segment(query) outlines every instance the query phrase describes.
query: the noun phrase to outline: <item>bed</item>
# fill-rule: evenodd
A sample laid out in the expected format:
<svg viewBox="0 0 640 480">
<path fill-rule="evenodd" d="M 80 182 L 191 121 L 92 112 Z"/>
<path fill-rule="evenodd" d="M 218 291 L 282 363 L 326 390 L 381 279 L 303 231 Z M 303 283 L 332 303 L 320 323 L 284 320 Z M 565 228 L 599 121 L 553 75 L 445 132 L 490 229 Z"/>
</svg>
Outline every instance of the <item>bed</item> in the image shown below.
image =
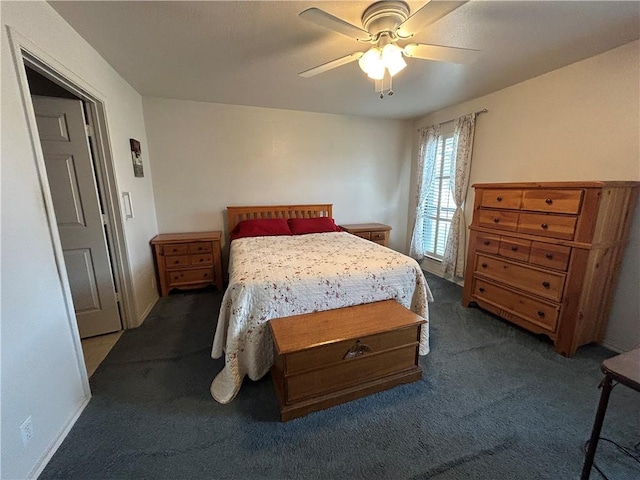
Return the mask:
<svg viewBox="0 0 640 480">
<path fill-rule="evenodd" d="M 394 299 L 428 321 L 422 326 L 419 354 L 426 355 L 429 351 L 428 304 L 433 298 L 420 267 L 415 260 L 400 253 L 343 231 L 324 231 L 320 233 L 288 234 L 237 238 L 231 241 L 229 265 L 229 285 L 225 292 L 220 311 L 211 354 L 214 359 L 225 356 L 225 365 L 211 383 L 211 396 L 220 403 L 229 403 L 236 397 L 245 376 L 256 381 L 265 375 L 273 363 L 272 339 L 268 327 L 269 320 L 288 316 L 340 308 L 390 299 Z M 230 233 L 257 219 L 281 219 L 273 223 L 288 221 L 291 226 L 307 223 L 332 222 L 332 204 L 264 206 L 252 207 L 227 207 L 227 220 Z"/>
</svg>

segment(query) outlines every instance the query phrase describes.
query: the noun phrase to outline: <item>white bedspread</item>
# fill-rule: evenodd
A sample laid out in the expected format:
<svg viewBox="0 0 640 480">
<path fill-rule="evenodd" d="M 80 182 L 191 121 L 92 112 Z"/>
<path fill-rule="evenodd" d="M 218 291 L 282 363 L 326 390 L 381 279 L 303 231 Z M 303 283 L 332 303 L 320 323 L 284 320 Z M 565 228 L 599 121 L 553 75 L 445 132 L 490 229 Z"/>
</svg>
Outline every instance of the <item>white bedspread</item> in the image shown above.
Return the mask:
<svg viewBox="0 0 640 480">
<path fill-rule="evenodd" d="M 233 400 L 239 390 L 245 375 L 256 381 L 266 374 L 273 363 L 272 338 L 267 324 L 270 319 L 345 307 L 389 299 L 394 299 L 428 321 L 421 329 L 420 356 L 429 352 L 428 301 L 434 301 L 420 267 L 414 259 L 382 246 L 344 232 L 335 232 L 292 236 L 254 237 L 233 240 L 230 247 L 229 284 L 224 296 L 212 348 L 212 358 L 219 358 L 225 352 L 225 367 L 212 382 L 211 394 L 219 403 L 227 403 Z"/>
</svg>

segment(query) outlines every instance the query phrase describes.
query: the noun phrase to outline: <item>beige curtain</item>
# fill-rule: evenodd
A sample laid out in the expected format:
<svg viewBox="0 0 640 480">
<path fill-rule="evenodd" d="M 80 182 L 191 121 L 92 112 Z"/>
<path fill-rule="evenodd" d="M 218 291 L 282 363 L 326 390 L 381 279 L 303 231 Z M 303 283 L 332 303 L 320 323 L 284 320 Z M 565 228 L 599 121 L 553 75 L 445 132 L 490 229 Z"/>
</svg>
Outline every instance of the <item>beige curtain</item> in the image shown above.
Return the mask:
<svg viewBox="0 0 640 480">
<path fill-rule="evenodd" d="M 451 184 L 452 196 L 455 202 L 456 208 L 453 215 L 445 249 L 442 265 L 445 276 L 463 278 L 464 274 L 466 243 L 466 225 L 463 209 L 468 187 L 474 136 L 476 113 L 455 119 L 455 125 L 453 149 L 455 153 L 455 175 Z"/>
<path fill-rule="evenodd" d="M 425 213 L 431 184 L 434 176 L 438 139 L 440 135 L 440 125 L 435 125 L 420 130 L 419 148 L 418 153 L 418 176 L 416 210 L 410 249 L 410 256 L 418 260 L 422 260 L 426 255 L 425 249 L 424 234 Z"/>
</svg>

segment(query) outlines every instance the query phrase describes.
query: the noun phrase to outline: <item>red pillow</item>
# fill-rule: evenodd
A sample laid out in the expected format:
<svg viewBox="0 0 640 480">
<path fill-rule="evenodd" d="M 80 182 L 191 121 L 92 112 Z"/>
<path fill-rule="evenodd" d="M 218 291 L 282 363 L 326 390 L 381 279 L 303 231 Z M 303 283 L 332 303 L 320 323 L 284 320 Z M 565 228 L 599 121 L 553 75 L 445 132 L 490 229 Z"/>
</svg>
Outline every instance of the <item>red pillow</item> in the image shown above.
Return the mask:
<svg viewBox="0 0 640 480">
<path fill-rule="evenodd" d="M 314 218 L 299 218 L 289 219 L 287 222 L 293 235 L 301 234 L 317 233 L 334 232 L 338 232 L 343 231 L 335 223 L 333 219 L 329 217 L 318 217 Z"/>
<path fill-rule="evenodd" d="M 231 231 L 230 236 L 231 240 L 245 237 L 266 236 L 287 235 L 291 235 L 292 233 L 285 219 L 252 219 L 250 220 L 245 220 L 238 223 L 235 228 Z"/>
</svg>

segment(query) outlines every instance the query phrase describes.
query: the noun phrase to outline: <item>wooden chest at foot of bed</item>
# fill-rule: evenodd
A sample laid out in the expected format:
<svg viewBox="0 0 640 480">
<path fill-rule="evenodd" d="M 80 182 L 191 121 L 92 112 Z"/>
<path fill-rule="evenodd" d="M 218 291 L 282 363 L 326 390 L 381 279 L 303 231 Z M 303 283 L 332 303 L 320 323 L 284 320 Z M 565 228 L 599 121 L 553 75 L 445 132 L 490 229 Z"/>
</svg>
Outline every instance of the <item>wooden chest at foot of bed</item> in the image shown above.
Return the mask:
<svg viewBox="0 0 640 480">
<path fill-rule="evenodd" d="M 392 299 L 374 303 L 270 320 L 269 324 L 273 338 L 275 362 L 271 372 L 282 421 L 287 421 L 301 416 L 405 383 L 421 380 L 422 371 L 418 364 L 418 351 L 421 325 L 426 321 Z"/>
</svg>

